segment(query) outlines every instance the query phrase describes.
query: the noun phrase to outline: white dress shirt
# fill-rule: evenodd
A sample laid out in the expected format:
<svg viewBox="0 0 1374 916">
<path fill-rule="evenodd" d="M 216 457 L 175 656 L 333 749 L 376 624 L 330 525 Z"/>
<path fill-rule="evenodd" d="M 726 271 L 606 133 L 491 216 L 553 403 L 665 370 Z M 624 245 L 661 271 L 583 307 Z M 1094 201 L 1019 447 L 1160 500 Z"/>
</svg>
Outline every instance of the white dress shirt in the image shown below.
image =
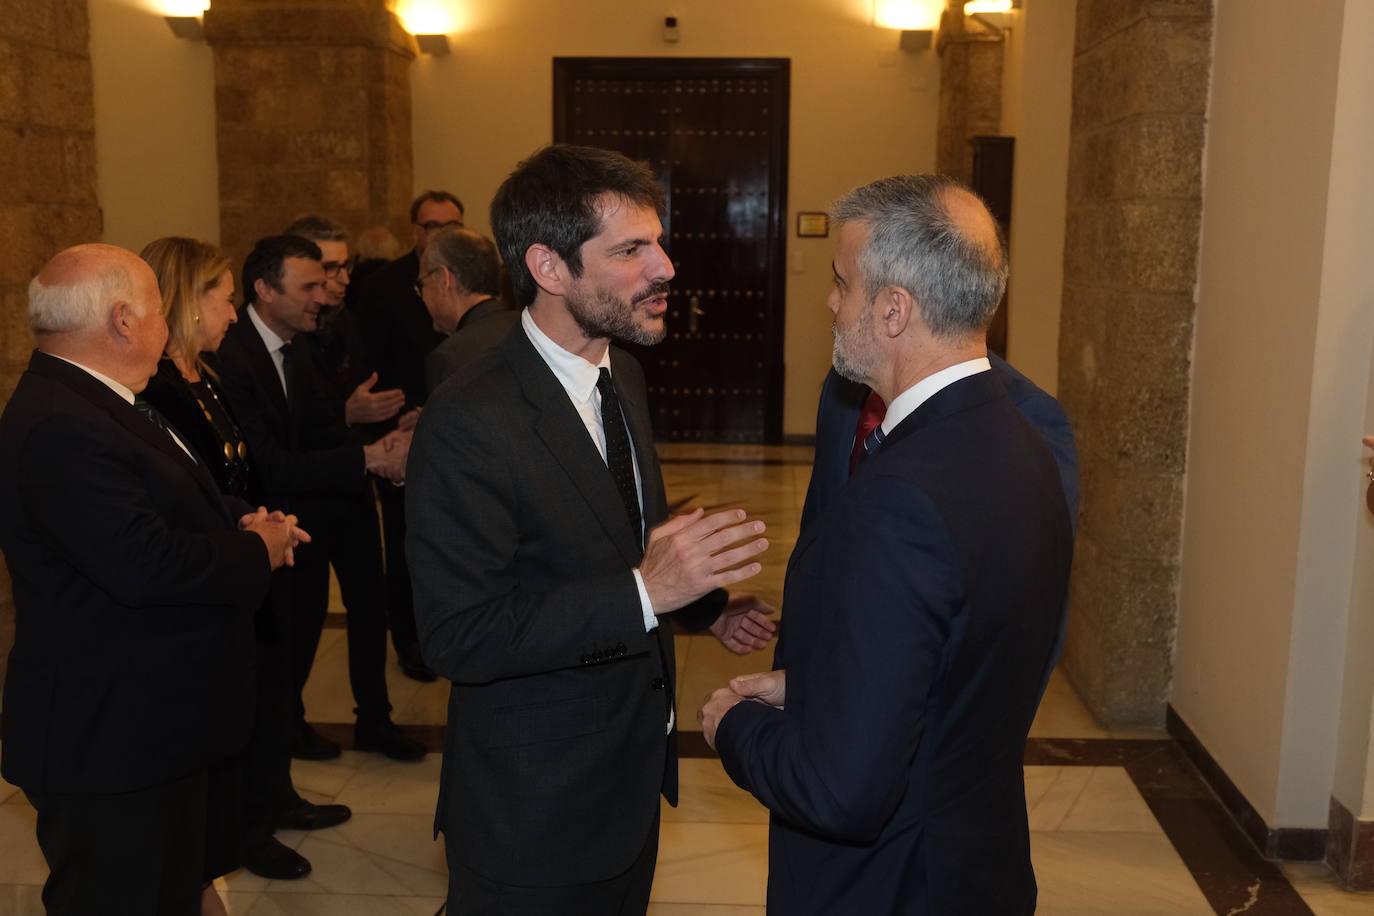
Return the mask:
<svg viewBox="0 0 1374 916">
<path fill-rule="evenodd" d="M 289 398 L 289 391 L 285 375 L 284 356 L 282 349 L 287 343 L 266 324 L 258 313 L 254 305 L 250 304 L 246 310 L 251 322 L 263 341 L 272 360 L 282 386 L 283 393 Z"/>
<path fill-rule="evenodd" d="M 944 388 L 964 378 L 989 370 L 991 366 L 988 358 L 982 357 L 949 366 L 921 380 L 895 397 L 889 406 L 881 424 L 882 432 L 885 436 L 923 403 Z"/>
<path fill-rule="evenodd" d="M 598 363 L 594 364 L 558 345 L 540 329 L 525 308 L 521 314 L 521 324 L 532 345 L 559 381 L 582 420 L 604 462 L 606 458 L 605 434 L 601 416 L 601 397 L 597 385 L 600 367 L 610 368 L 609 347 Z M 639 595 L 646 631 L 654 629 L 659 625 L 640 572 L 637 568 L 632 571 Z M 643 505 L 642 484 L 637 457 L 633 453 L 633 440 L 631 440 L 635 484 L 641 507 L 641 538 L 643 534 Z"/>
</svg>

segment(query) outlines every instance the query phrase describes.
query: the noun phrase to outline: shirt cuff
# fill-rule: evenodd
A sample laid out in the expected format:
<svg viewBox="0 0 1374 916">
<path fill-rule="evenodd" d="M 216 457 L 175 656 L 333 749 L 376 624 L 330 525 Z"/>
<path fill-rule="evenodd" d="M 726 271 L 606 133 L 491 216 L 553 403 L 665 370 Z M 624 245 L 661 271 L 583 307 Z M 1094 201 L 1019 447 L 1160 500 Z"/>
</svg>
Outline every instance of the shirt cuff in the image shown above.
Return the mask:
<svg viewBox="0 0 1374 916">
<path fill-rule="evenodd" d="M 632 571 L 640 599 L 646 633 L 655 629 L 659 624 L 639 569 L 635 567 Z"/>
</svg>

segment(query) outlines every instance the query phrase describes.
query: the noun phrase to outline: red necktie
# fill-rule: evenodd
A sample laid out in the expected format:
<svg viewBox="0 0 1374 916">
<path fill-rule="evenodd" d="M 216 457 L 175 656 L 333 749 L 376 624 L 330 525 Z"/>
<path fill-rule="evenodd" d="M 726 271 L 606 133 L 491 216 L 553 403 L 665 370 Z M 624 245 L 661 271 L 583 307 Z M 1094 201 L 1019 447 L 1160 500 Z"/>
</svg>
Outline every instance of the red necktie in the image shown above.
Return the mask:
<svg viewBox="0 0 1374 916">
<path fill-rule="evenodd" d="M 887 406 L 875 392 L 870 391 L 858 417 L 853 445 L 849 460 L 849 469 L 851 476 L 864 449 L 864 441 L 872 430 L 880 425 L 886 414 Z"/>
</svg>

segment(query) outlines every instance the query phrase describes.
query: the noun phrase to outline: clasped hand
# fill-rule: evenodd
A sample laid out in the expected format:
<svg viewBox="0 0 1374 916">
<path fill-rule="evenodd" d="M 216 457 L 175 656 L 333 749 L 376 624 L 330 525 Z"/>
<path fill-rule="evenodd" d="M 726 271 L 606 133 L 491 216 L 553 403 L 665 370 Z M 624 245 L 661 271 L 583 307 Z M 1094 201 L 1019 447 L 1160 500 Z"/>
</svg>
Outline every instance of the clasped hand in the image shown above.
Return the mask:
<svg viewBox="0 0 1374 916">
<path fill-rule="evenodd" d="M 739 703 L 747 700 L 762 703 L 780 710 L 784 708 L 786 693 L 786 670 L 782 669 L 738 676 L 730 681 L 729 685 L 718 689 L 707 697 L 704 704 L 697 714 L 697 718 L 702 727 L 703 735 L 711 748 L 715 749 L 715 738 L 720 722 L 728 711 Z"/>
<path fill-rule="evenodd" d="M 414 432 L 397 429 L 375 442 L 364 447 L 365 467 L 369 471 L 397 483 L 405 481 L 408 453 Z"/>
<path fill-rule="evenodd" d="M 311 536 L 299 526 L 297 517 L 277 510 L 269 513 L 265 507 L 260 506 L 256 512 L 244 515 L 239 520 L 239 528 L 257 534 L 263 541 L 268 551 L 270 566 L 275 570 L 283 565 L 294 566 L 294 548 L 300 544 L 311 542 Z"/>
</svg>

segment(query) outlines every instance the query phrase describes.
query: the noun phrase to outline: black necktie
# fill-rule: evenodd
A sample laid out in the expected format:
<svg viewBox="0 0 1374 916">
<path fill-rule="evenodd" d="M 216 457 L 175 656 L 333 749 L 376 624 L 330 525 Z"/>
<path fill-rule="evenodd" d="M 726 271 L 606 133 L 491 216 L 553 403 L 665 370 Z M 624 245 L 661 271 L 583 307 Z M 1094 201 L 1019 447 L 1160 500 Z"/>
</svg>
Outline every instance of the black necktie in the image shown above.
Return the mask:
<svg viewBox="0 0 1374 916">
<path fill-rule="evenodd" d="M 294 380 L 293 376 L 294 350 L 292 343 L 288 341 L 282 344 L 279 351 L 282 357 L 282 372 L 285 385 L 285 394 L 289 406 L 294 400 Z"/>
<path fill-rule="evenodd" d="M 601 366 L 597 386 L 601 399 L 601 418 L 606 442 L 607 464 L 625 507 L 636 542 L 642 542 L 642 519 L 634 477 L 633 454 L 620 404 L 614 388 L 609 370 Z"/>
<path fill-rule="evenodd" d="M 190 454 L 178 441 L 165 417 L 149 402 L 137 395 L 134 400 L 133 405 L 148 421 L 169 437 L 178 448 Z M 194 463 L 195 458 L 191 456 Z"/>
</svg>

